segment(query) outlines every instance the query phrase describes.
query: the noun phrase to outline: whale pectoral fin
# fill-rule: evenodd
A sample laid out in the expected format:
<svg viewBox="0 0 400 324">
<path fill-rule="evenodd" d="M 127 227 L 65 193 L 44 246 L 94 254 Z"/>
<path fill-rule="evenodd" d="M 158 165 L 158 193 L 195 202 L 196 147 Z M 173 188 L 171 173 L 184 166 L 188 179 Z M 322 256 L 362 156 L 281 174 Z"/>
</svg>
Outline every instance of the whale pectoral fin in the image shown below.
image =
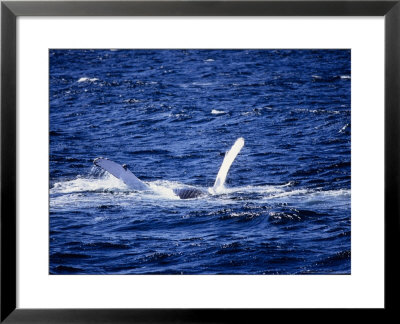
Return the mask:
<svg viewBox="0 0 400 324">
<path fill-rule="evenodd" d="M 226 153 L 222 164 L 217 175 L 213 188 L 213 191 L 216 192 L 223 188 L 228 172 L 233 162 L 240 151 L 244 145 L 244 139 L 240 136 L 235 142 L 231 149 Z"/>
<path fill-rule="evenodd" d="M 137 190 L 150 190 L 149 186 L 136 177 L 128 168 L 125 164 L 122 166 L 110 160 L 103 158 L 96 158 L 93 162 L 95 165 L 110 173 L 115 177 L 121 180 L 128 186 L 132 189 Z"/>
</svg>

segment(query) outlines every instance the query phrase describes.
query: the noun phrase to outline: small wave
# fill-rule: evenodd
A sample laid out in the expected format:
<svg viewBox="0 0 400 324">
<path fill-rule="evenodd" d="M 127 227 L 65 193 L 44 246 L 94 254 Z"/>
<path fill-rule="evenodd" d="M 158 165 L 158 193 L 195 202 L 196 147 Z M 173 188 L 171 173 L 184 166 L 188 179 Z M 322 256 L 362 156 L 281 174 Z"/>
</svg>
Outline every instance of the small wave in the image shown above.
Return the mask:
<svg viewBox="0 0 400 324">
<path fill-rule="evenodd" d="M 126 99 L 122 101 L 125 103 L 137 103 L 141 102 L 141 100 L 133 98 L 129 98 L 131 99 Z"/>
<path fill-rule="evenodd" d="M 169 119 L 170 117 L 172 122 L 185 121 L 191 119 L 192 117 L 191 115 L 184 112 L 180 112 L 182 113 L 170 114 L 168 115 Z"/>
<path fill-rule="evenodd" d="M 323 114 L 340 114 L 340 111 L 334 110 L 316 109 L 298 109 L 294 110 L 297 112 L 304 113 Z"/>
<path fill-rule="evenodd" d="M 154 155 L 154 154 L 157 155 L 167 154 L 171 153 L 170 151 L 161 149 L 150 149 L 148 150 L 134 150 L 129 152 L 130 154 L 145 155 L 149 154 Z"/>
<path fill-rule="evenodd" d="M 314 82 L 318 81 L 319 82 L 327 82 L 336 80 L 340 79 L 344 80 L 348 80 L 352 78 L 351 77 L 350 75 L 338 75 L 324 76 L 324 77 L 317 75 L 313 75 L 311 76 Z"/>
<path fill-rule="evenodd" d="M 258 107 L 254 108 L 249 111 L 245 111 L 240 113 L 241 116 L 260 116 L 266 113 L 270 113 L 268 112 L 273 109 L 273 108 L 269 106 L 266 106 L 262 107 Z"/>
<path fill-rule="evenodd" d="M 197 86 L 211 86 L 215 83 L 209 82 L 193 82 L 192 85 Z"/>
<path fill-rule="evenodd" d="M 85 254 L 71 253 L 65 253 L 57 252 L 53 254 L 51 254 L 50 258 L 53 259 L 77 259 L 90 258 L 90 255 Z"/>
<path fill-rule="evenodd" d="M 319 205 L 324 206 L 328 203 L 328 204 L 338 206 L 344 206 L 350 204 L 350 200 L 351 194 L 350 189 L 329 190 L 327 191 L 320 190 L 302 189 L 290 191 L 284 193 L 273 195 L 265 198 L 265 202 L 288 202 L 291 204 L 300 204 L 304 206 L 315 206 Z"/>
<path fill-rule="evenodd" d="M 148 263 L 152 263 L 154 262 L 166 264 L 167 263 L 172 262 L 172 260 L 182 254 L 180 253 L 176 253 L 158 252 L 153 252 L 155 253 L 148 254 L 141 258 L 141 262 Z"/>
<path fill-rule="evenodd" d="M 60 265 L 56 267 L 54 273 L 52 270 L 51 273 L 63 274 L 83 272 L 83 269 L 76 267 L 66 266 Z"/>
<path fill-rule="evenodd" d="M 293 196 L 304 195 L 308 193 L 310 191 L 307 189 L 295 189 L 297 190 L 287 191 L 271 195 L 269 198 L 280 198 L 284 197 Z"/>
<path fill-rule="evenodd" d="M 313 196 L 318 196 L 335 197 L 343 197 L 347 198 L 351 196 L 351 190 L 349 189 L 340 189 L 336 190 L 320 191 L 316 191 L 311 194 Z"/>
<path fill-rule="evenodd" d="M 227 254 L 239 251 L 241 247 L 241 243 L 237 241 L 233 242 L 224 244 L 221 245 L 219 251 L 218 249 L 217 254 Z"/>
<path fill-rule="evenodd" d="M 216 115 L 220 114 L 224 114 L 228 113 L 225 111 L 213 109 L 211 112 L 211 114 L 215 114 Z"/>
<path fill-rule="evenodd" d="M 233 212 L 228 215 L 224 215 L 219 218 L 222 219 L 226 219 L 239 218 L 237 219 L 248 221 L 253 219 L 262 215 L 262 213 L 258 212 L 244 211 L 246 212 Z"/>
<path fill-rule="evenodd" d="M 80 83 L 85 82 L 94 82 L 100 80 L 97 78 L 82 77 L 76 82 Z"/>
<path fill-rule="evenodd" d="M 101 249 L 120 250 L 130 249 L 130 246 L 125 244 L 108 242 L 95 242 L 93 243 L 83 243 L 82 246 L 83 250 L 91 249 L 95 250 L 99 248 Z"/>
<path fill-rule="evenodd" d="M 50 131 L 49 134 L 51 136 L 61 136 L 62 134 L 62 132 L 60 131 Z"/>
<path fill-rule="evenodd" d="M 275 223 L 279 223 L 296 220 L 299 221 L 302 219 L 300 216 L 293 212 L 294 213 L 276 212 L 269 212 L 270 220 Z"/>
<path fill-rule="evenodd" d="M 345 125 L 339 130 L 339 133 L 341 133 L 345 132 L 348 127 L 350 127 L 350 124 L 349 123 Z"/>
<path fill-rule="evenodd" d="M 348 261 L 350 261 L 351 257 L 351 251 L 349 250 L 343 250 L 345 251 L 340 251 L 328 257 L 317 262 L 316 265 L 319 267 L 331 267 L 335 264 L 341 264 L 343 260 Z"/>
<path fill-rule="evenodd" d="M 94 223 L 99 223 L 110 219 L 110 217 L 106 216 L 98 216 L 94 218 Z"/>
<path fill-rule="evenodd" d="M 230 187 L 225 187 L 218 191 L 219 194 L 224 194 L 245 193 L 259 193 L 264 194 L 279 193 L 284 192 L 285 188 L 289 187 L 292 183 L 291 182 L 281 185 L 270 185 L 254 186 Z M 212 190 L 209 190 L 210 193 L 213 194 Z"/>
</svg>

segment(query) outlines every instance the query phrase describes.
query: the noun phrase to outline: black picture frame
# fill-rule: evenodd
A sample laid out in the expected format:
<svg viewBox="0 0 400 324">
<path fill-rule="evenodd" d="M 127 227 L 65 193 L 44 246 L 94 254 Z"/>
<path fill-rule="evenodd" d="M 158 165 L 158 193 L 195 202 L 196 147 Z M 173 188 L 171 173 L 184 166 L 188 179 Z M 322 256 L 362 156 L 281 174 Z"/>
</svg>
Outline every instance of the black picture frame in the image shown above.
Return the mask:
<svg viewBox="0 0 400 324">
<path fill-rule="evenodd" d="M 324 0 L 298 1 L 294 0 L 224 1 L 193 1 L 183 0 L 173 1 L 1 1 L 1 8 L 1 247 L 1 322 L 8 323 L 150 323 L 154 322 L 161 323 L 237 322 L 241 316 L 246 316 L 246 322 L 258 322 L 257 318 L 264 319 L 266 311 L 275 312 L 279 310 L 259 309 L 234 309 L 90 309 L 16 309 L 16 207 L 16 193 L 17 189 L 16 176 L 16 46 L 16 19 L 20 16 L 384 16 L 385 22 L 385 166 L 385 296 L 384 310 L 377 310 L 380 315 L 396 312 L 399 278 L 395 264 L 399 256 L 400 206 L 399 181 L 400 143 L 399 139 L 400 119 L 400 0 L 388 1 L 346 1 Z"/>
</svg>

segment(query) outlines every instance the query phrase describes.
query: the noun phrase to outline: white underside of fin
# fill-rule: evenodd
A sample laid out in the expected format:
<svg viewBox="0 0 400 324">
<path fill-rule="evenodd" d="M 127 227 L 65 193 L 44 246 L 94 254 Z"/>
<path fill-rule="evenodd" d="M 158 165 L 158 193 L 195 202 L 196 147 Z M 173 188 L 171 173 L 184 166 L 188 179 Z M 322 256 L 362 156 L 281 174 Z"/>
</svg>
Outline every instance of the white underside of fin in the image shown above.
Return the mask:
<svg viewBox="0 0 400 324">
<path fill-rule="evenodd" d="M 215 193 L 219 192 L 224 188 L 224 184 L 229 170 L 233 162 L 240 151 L 244 145 L 244 140 L 241 136 L 241 138 L 238 138 L 230 150 L 226 153 L 222 164 L 217 175 L 214 185 L 212 189 Z"/>
<path fill-rule="evenodd" d="M 94 160 L 94 164 L 100 167 L 111 174 L 115 177 L 121 180 L 128 186 L 132 189 L 137 190 L 148 190 L 151 188 L 139 179 L 127 168 L 120 165 L 110 160 L 103 158 L 97 158 Z"/>
</svg>

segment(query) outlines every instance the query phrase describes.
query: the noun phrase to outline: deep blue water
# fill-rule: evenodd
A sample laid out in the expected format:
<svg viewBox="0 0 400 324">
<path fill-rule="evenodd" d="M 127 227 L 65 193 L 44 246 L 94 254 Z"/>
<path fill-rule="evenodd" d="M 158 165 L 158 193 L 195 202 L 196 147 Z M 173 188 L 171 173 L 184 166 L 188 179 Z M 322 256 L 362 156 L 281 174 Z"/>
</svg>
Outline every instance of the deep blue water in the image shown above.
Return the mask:
<svg viewBox="0 0 400 324">
<path fill-rule="evenodd" d="M 351 253 L 351 54 L 350 50 L 50 50 L 50 185 L 50 274 L 351 274 Z M 246 144 L 230 168 L 224 193 L 181 201 L 170 190 L 186 184 L 206 189 L 213 185 L 225 153 L 239 136 L 244 138 Z M 126 163 L 134 174 L 154 188 L 154 192 L 131 191 L 124 183 L 93 165 L 93 160 L 100 155 L 122 164 Z"/>
</svg>

